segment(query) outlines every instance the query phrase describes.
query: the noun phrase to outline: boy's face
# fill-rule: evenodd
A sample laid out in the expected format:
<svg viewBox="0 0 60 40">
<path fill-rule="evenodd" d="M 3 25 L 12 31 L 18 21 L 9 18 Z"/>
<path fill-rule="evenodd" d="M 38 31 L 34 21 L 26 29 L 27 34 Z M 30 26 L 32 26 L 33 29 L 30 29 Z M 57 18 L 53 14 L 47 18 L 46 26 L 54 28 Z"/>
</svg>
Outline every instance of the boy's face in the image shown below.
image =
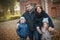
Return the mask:
<svg viewBox="0 0 60 40">
<path fill-rule="evenodd" d="M 48 23 L 43 23 L 43 27 L 45 28 L 48 28 Z"/>
<path fill-rule="evenodd" d="M 25 23 L 25 20 L 20 20 L 21 23 Z"/>
</svg>

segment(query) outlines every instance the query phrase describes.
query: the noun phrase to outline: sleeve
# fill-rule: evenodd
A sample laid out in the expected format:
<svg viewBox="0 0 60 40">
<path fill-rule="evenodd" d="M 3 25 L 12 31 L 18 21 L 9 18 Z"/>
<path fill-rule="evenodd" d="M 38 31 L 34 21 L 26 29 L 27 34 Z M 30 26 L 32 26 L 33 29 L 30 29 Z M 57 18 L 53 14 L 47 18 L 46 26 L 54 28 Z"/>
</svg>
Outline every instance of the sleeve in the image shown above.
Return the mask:
<svg viewBox="0 0 60 40">
<path fill-rule="evenodd" d="M 49 16 L 49 26 L 53 28 L 54 28 L 54 25 L 51 18 Z"/>
<path fill-rule="evenodd" d="M 27 24 L 27 33 L 29 36 L 29 28 Z"/>
<path fill-rule="evenodd" d="M 48 17 L 49 25 L 50 27 L 54 28 L 54 25 L 52 19 L 50 18 L 48 14 L 45 14 L 46 17 Z"/>
</svg>

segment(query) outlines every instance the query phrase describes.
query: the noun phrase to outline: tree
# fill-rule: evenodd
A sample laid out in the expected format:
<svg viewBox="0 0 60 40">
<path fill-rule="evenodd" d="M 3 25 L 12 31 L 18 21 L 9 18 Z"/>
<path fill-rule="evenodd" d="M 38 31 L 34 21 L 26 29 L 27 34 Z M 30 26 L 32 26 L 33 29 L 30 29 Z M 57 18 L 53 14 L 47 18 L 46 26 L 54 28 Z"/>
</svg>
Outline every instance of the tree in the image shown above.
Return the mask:
<svg viewBox="0 0 60 40">
<path fill-rule="evenodd" d="M 9 8 L 11 8 L 12 5 L 14 7 L 16 0 L 0 0 L 1 11 L 2 9 L 3 11 L 2 15 L 3 14 L 4 16 L 7 12 Z"/>
</svg>

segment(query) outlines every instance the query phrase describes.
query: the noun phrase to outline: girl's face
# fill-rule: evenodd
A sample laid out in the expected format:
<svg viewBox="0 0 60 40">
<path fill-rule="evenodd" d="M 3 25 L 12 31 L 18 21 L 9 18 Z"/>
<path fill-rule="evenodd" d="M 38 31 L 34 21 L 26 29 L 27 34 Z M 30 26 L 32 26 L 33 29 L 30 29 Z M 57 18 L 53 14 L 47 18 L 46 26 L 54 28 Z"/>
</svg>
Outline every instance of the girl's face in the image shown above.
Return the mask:
<svg viewBox="0 0 60 40">
<path fill-rule="evenodd" d="M 37 12 L 40 13 L 41 12 L 41 8 L 39 7 L 37 7 Z"/>
<path fill-rule="evenodd" d="M 21 23 L 25 23 L 25 20 L 20 20 Z"/>
<path fill-rule="evenodd" d="M 43 23 L 43 27 L 47 29 L 48 27 L 48 23 Z"/>
</svg>

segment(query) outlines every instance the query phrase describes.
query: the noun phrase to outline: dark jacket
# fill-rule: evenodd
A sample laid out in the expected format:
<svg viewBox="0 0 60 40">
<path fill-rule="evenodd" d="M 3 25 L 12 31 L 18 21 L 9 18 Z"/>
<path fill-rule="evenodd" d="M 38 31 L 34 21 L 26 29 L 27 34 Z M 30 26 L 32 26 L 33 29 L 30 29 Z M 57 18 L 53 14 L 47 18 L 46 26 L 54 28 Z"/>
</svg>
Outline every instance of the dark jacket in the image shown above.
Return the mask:
<svg viewBox="0 0 60 40">
<path fill-rule="evenodd" d="M 43 18 L 48 18 L 49 23 L 49 27 L 55 28 L 54 27 L 53 22 L 52 21 L 48 14 L 43 11 L 39 14 L 36 13 L 35 15 L 36 15 L 35 19 L 36 23 L 36 26 L 38 26 L 42 27 L 43 24 L 42 23 Z"/>
<path fill-rule="evenodd" d="M 32 31 L 36 30 L 36 28 L 34 20 L 35 14 L 33 10 L 30 14 L 27 10 L 23 15 L 24 16 L 29 27 L 30 31 Z"/>
<path fill-rule="evenodd" d="M 24 38 L 28 36 L 29 32 L 28 25 L 26 24 L 22 24 L 20 22 L 16 31 L 19 36 Z"/>
</svg>

